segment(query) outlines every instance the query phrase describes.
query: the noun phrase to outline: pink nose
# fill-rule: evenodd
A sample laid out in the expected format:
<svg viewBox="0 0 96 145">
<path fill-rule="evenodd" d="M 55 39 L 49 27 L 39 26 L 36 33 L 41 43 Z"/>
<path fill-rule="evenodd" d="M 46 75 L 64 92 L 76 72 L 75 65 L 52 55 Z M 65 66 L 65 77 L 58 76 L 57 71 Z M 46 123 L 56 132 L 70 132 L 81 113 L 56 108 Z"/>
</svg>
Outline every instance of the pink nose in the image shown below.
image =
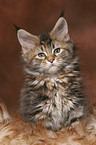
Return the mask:
<svg viewBox="0 0 96 145">
<path fill-rule="evenodd" d="M 54 59 L 50 59 L 49 62 L 53 63 Z"/>
<path fill-rule="evenodd" d="M 48 61 L 52 63 L 53 63 L 54 59 L 55 58 L 50 58 L 49 56 Z"/>
</svg>

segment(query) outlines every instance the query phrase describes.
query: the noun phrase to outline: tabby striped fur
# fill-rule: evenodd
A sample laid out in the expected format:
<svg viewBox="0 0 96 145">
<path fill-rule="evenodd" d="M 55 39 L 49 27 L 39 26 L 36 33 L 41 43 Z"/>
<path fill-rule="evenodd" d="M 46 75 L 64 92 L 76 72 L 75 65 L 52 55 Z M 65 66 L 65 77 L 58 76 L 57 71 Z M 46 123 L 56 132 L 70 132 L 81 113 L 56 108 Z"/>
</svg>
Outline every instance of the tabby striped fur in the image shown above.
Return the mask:
<svg viewBox="0 0 96 145">
<path fill-rule="evenodd" d="M 38 120 L 42 120 L 43 124 L 43 126 L 45 126 L 49 129 L 55 130 L 59 130 L 64 126 L 62 125 L 68 126 L 74 121 L 81 118 L 85 115 L 86 107 L 86 102 L 84 98 L 83 88 L 82 83 L 82 79 L 81 74 L 79 70 L 79 66 L 78 57 L 77 57 L 74 44 L 72 42 L 68 33 L 68 28 L 67 23 L 64 17 L 60 17 L 57 22 L 55 26 L 51 32 L 41 33 L 41 34 L 37 36 L 33 35 L 22 29 L 19 29 L 17 33 L 18 37 L 18 39 L 22 47 L 22 57 L 24 61 L 24 65 L 25 81 L 23 89 L 21 90 L 20 107 L 20 111 L 22 115 L 23 118 L 27 121 L 31 123 L 35 123 Z"/>
</svg>

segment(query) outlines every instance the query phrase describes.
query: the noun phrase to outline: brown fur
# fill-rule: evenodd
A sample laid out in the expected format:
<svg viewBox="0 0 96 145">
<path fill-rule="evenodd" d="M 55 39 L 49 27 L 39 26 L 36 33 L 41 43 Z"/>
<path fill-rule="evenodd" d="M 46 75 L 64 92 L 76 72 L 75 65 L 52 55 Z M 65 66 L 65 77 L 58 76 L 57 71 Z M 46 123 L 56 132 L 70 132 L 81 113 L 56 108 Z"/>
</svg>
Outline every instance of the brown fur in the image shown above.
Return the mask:
<svg viewBox="0 0 96 145">
<path fill-rule="evenodd" d="M 18 117 L 18 119 L 10 117 L 10 116 L 6 108 L 2 102 L 0 105 L 0 122 L 1 120 L 0 127 L 0 145 L 41 145 L 39 144 L 44 145 L 96 145 L 96 107 L 93 110 L 93 114 L 89 115 L 92 117 L 88 117 L 87 123 L 86 126 L 84 126 L 83 121 L 78 121 L 74 123 L 69 127 L 66 130 L 65 126 L 61 131 L 57 131 L 57 132 L 45 129 L 41 127 L 39 123 L 36 124 L 38 125 L 33 126 L 29 124 L 24 122 Z"/>
</svg>

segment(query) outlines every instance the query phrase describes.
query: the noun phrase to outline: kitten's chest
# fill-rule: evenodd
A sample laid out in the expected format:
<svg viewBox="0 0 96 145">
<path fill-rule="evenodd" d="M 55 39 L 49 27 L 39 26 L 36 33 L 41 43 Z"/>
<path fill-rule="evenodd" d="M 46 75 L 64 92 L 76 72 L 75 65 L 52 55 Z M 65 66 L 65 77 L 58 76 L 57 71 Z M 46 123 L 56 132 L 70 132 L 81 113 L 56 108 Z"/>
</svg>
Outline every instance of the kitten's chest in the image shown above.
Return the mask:
<svg viewBox="0 0 96 145">
<path fill-rule="evenodd" d="M 67 88 L 66 88 L 68 84 L 69 79 L 68 78 L 63 76 L 62 74 L 61 76 L 57 77 L 53 76 L 55 77 L 46 78 L 45 80 L 46 84 L 46 89 L 47 87 L 46 92 L 51 99 L 53 96 L 53 98 L 57 96 L 60 96 L 65 95 L 66 91 Z"/>
<path fill-rule="evenodd" d="M 45 95 L 46 93 L 49 98 L 49 101 L 48 99 L 46 103 L 43 107 L 43 111 L 46 115 L 46 113 L 51 115 L 54 121 L 58 124 L 58 122 L 61 122 L 59 121 L 63 122 L 65 120 L 64 113 L 65 115 L 73 104 L 71 104 L 73 103 L 69 101 L 67 97 L 68 95 L 68 91 L 67 87 L 68 88 L 67 86 L 69 81 L 69 79 L 63 76 L 59 76 L 61 77 L 54 77 L 50 78 L 52 77 L 46 79 L 46 85 L 47 89 L 45 91 Z"/>
<path fill-rule="evenodd" d="M 53 109 L 53 114 L 57 112 L 56 111 L 60 113 L 60 114 L 64 113 L 61 111 L 63 111 L 64 103 L 69 101 L 66 99 L 67 94 L 68 96 L 68 91 L 67 87 L 69 79 L 67 78 L 65 78 L 62 76 L 58 77 L 51 77 L 46 79 L 46 87 L 47 89 L 45 91 L 45 95 L 46 93 L 49 99 L 47 102 L 46 106 L 48 112 L 48 109 L 52 111 Z"/>
</svg>

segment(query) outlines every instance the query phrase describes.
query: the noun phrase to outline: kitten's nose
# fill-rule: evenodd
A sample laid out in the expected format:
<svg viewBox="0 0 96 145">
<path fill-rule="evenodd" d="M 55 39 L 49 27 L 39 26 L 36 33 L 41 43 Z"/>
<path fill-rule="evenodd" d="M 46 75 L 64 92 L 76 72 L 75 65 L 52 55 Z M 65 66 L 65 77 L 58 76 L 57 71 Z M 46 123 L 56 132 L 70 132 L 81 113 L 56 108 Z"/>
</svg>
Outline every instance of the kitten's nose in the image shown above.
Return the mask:
<svg viewBox="0 0 96 145">
<path fill-rule="evenodd" d="M 48 61 L 52 63 L 53 63 L 54 59 L 54 57 L 50 57 L 52 56 L 48 57 Z"/>
</svg>

